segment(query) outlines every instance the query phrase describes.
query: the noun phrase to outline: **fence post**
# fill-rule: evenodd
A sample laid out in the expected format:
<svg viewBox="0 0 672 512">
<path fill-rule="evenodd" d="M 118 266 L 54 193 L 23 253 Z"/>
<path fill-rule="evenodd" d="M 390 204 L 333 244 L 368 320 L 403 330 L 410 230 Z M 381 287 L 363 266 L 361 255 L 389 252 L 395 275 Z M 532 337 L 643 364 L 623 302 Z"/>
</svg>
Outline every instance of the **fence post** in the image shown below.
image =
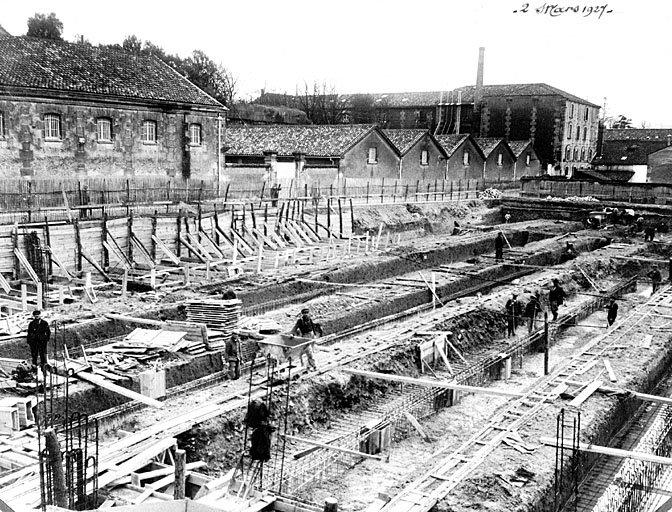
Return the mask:
<svg viewBox="0 0 672 512">
<path fill-rule="evenodd" d="M 393 197 L 393 202 L 396 203 L 397 188 L 397 184 L 398 184 L 397 180 L 395 180 L 394 190 Z"/>
<path fill-rule="evenodd" d="M 437 201 L 437 184 L 438 182 L 436 178 L 435 177 L 434 188 L 434 201 Z"/>
<path fill-rule="evenodd" d="M 367 181 L 366 194 L 366 204 L 368 204 L 369 200 L 369 189 L 370 185 L 369 181 Z"/>
<path fill-rule="evenodd" d="M 381 205 L 384 201 L 384 195 L 385 179 L 383 176 L 381 184 Z"/>
<path fill-rule="evenodd" d="M 129 203 L 130 201 L 130 180 L 128 179 L 126 179 L 126 202 Z"/>
<path fill-rule="evenodd" d="M 415 198 L 415 202 L 418 202 L 419 183 L 419 180 L 416 180 L 416 185 Z"/>
</svg>

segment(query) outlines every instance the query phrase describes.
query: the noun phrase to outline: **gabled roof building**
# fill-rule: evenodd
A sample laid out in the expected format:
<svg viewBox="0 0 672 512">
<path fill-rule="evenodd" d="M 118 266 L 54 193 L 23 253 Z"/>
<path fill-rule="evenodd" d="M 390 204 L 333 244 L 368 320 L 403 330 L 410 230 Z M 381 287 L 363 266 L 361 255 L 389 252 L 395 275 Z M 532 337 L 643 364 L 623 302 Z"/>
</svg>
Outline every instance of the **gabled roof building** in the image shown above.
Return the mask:
<svg viewBox="0 0 672 512">
<path fill-rule="evenodd" d="M 483 153 L 485 158 L 483 175 L 483 179 L 490 181 L 510 181 L 514 179 L 514 169 L 515 157 L 507 143 L 502 138 L 476 138 L 475 141 Z"/>
<path fill-rule="evenodd" d="M 536 176 L 540 174 L 540 162 L 533 145 L 532 141 L 528 139 L 529 140 L 512 140 L 507 142 L 515 158 L 514 171 L 515 180 L 525 176 Z"/>
<path fill-rule="evenodd" d="M 445 153 L 434 137 L 425 129 L 385 129 L 384 133 L 394 145 L 400 154 L 400 162 L 399 177 L 404 179 L 427 180 L 444 180 L 446 172 L 446 158 Z"/>
<path fill-rule="evenodd" d="M 223 134 L 225 107 L 159 59 L 91 45 L 35 38 L 0 36 L 0 175 L 4 177 L 106 176 L 142 174 L 213 178 L 218 174 L 219 136 Z"/>
<path fill-rule="evenodd" d="M 443 149 L 447 159 L 446 166 L 446 180 L 452 181 L 469 180 L 478 180 L 483 179 L 483 173 L 485 157 L 482 151 L 471 136 L 467 134 L 459 134 L 455 135 L 440 135 L 435 137 Z"/>
</svg>

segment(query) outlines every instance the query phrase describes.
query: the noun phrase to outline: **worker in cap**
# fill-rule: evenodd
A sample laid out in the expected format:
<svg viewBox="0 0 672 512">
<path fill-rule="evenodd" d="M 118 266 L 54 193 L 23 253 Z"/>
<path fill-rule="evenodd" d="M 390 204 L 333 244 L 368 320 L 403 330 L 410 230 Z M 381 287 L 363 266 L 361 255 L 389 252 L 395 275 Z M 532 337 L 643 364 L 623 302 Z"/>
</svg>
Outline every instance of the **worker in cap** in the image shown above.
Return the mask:
<svg viewBox="0 0 672 512">
<path fill-rule="evenodd" d="M 227 359 L 228 367 L 228 373 L 229 379 L 234 380 L 240 378 L 240 352 L 241 354 L 239 331 L 235 329 L 231 332 L 231 336 L 227 339 L 225 346 L 225 355 Z"/>
<path fill-rule="evenodd" d="M 662 280 L 662 276 L 659 269 L 657 263 L 654 263 L 651 270 L 646 275 L 651 279 L 652 283 L 652 294 L 656 292 Z"/>
<path fill-rule="evenodd" d="M 48 340 L 50 339 L 51 331 L 49 324 L 41 316 L 41 311 L 35 310 L 33 313 L 33 320 L 28 324 L 27 341 L 30 348 L 33 372 L 37 372 L 37 360 L 39 355 L 40 360 L 40 364 L 43 374 L 46 373 Z"/>
<path fill-rule="evenodd" d="M 557 321 L 558 317 L 558 312 L 559 306 L 563 304 L 566 297 L 566 294 L 563 288 L 561 287 L 557 278 L 552 279 L 553 285 L 549 292 L 549 303 L 553 319 L 553 321 Z"/>
<path fill-rule="evenodd" d="M 293 336 L 299 336 L 310 339 L 320 337 L 322 334 L 322 330 L 319 324 L 315 323 L 311 318 L 309 308 L 306 307 L 301 309 L 301 317 L 298 319 L 290 333 Z M 306 356 L 309 370 L 317 370 L 313 352 L 312 343 L 306 343 L 300 354 L 301 365 L 304 366 L 303 356 Z"/>
</svg>

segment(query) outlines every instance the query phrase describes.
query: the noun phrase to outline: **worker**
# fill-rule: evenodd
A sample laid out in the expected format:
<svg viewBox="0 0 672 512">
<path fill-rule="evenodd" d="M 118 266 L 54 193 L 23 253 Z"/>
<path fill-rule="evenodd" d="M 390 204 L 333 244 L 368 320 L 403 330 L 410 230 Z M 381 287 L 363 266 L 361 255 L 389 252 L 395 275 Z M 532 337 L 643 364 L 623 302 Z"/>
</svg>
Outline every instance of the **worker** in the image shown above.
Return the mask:
<svg viewBox="0 0 672 512">
<path fill-rule="evenodd" d="M 575 249 L 573 243 L 567 241 L 566 246 L 564 251 L 561 255 L 560 260 L 561 263 L 575 259 L 577 254 Z"/>
<path fill-rule="evenodd" d="M 258 400 L 253 400 L 249 403 L 248 408 L 244 421 L 248 428 L 252 428 L 252 433 L 250 437 L 250 459 L 258 461 L 270 461 L 271 435 L 275 429 L 270 423 L 270 411 L 266 403 Z"/>
<path fill-rule="evenodd" d="M 237 294 L 236 293 L 231 287 L 227 287 L 225 291 L 222 294 L 222 300 L 232 300 L 237 298 Z"/>
<path fill-rule="evenodd" d="M 654 225 L 652 224 L 648 224 L 644 230 L 644 242 L 648 241 L 653 242 L 655 234 L 656 229 Z"/>
<path fill-rule="evenodd" d="M 635 227 L 637 233 L 642 232 L 643 228 L 644 219 L 641 215 L 636 219 L 635 223 L 636 221 Z"/>
<path fill-rule="evenodd" d="M 612 326 L 615 321 L 617 317 L 618 311 L 618 305 L 616 301 L 617 300 L 612 299 L 608 307 L 607 308 L 607 318 L 608 326 Z"/>
<path fill-rule="evenodd" d="M 301 312 L 301 316 L 297 321 L 290 334 L 293 336 L 299 336 L 311 339 L 322 336 L 322 328 L 311 319 L 309 308 L 303 308 Z M 302 365 L 304 367 L 303 356 L 306 355 L 308 362 L 308 366 L 309 370 L 317 370 L 313 352 L 312 343 L 306 343 L 299 356 Z"/>
<path fill-rule="evenodd" d="M 47 356 L 48 341 L 51 335 L 51 330 L 48 322 L 41 317 L 41 311 L 35 310 L 33 313 L 33 320 L 28 324 L 27 341 L 31 352 L 32 370 L 35 374 L 37 370 L 37 360 L 39 354 L 40 364 L 43 374 L 46 374 Z"/>
<path fill-rule="evenodd" d="M 508 212 L 506 212 L 504 216 L 505 223 L 510 223 L 511 218 L 511 214 Z"/>
<path fill-rule="evenodd" d="M 528 319 L 529 323 L 529 333 L 533 332 L 535 328 L 536 317 L 541 309 L 541 305 L 539 297 L 539 291 L 535 291 L 531 296 L 526 306 L 525 311 L 525 315 Z"/>
<path fill-rule="evenodd" d="M 512 294 L 507 301 L 505 305 L 507 324 L 507 335 L 511 337 L 511 336 L 515 336 L 516 320 L 516 306 L 515 308 L 516 300 L 516 294 Z"/>
<path fill-rule="evenodd" d="M 654 263 L 651 270 L 646 275 L 651 279 L 652 283 L 652 294 L 656 292 L 662 280 L 662 276 L 660 272 L 656 263 Z"/>
<path fill-rule="evenodd" d="M 566 297 L 566 294 L 563 288 L 561 287 L 557 278 L 553 279 L 553 284 L 549 293 L 549 301 L 551 312 L 553 317 L 553 321 L 557 321 L 558 315 L 558 310 L 559 306 L 563 304 Z"/>
<path fill-rule="evenodd" d="M 500 231 L 497 236 L 495 240 L 495 259 L 498 260 L 502 260 L 503 258 L 503 250 L 505 241 L 502 232 Z"/>
<path fill-rule="evenodd" d="M 514 301 L 513 305 L 514 311 L 514 324 L 515 328 L 516 328 L 524 324 L 523 316 L 524 309 L 523 304 L 519 298 L 517 293 L 513 293 Z"/>
<path fill-rule="evenodd" d="M 234 380 L 240 378 L 240 340 L 238 331 L 233 331 L 225 345 L 225 355 L 227 359 L 228 367 L 228 373 L 229 379 Z"/>
</svg>

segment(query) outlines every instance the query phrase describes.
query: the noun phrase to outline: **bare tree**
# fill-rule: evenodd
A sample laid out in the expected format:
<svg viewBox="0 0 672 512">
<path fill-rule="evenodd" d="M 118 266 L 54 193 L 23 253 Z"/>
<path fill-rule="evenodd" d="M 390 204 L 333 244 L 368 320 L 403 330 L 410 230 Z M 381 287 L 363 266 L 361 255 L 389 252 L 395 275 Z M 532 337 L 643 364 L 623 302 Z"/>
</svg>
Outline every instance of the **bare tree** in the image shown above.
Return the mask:
<svg viewBox="0 0 672 512">
<path fill-rule="evenodd" d="M 316 81 L 310 86 L 304 81 L 303 93 L 297 95 L 298 104 L 297 107 L 305 112 L 309 122 L 313 124 L 338 124 L 342 122 L 346 111 L 346 106 L 342 99 L 337 92 L 335 86 L 326 84 L 326 82 L 320 83 Z"/>
</svg>

